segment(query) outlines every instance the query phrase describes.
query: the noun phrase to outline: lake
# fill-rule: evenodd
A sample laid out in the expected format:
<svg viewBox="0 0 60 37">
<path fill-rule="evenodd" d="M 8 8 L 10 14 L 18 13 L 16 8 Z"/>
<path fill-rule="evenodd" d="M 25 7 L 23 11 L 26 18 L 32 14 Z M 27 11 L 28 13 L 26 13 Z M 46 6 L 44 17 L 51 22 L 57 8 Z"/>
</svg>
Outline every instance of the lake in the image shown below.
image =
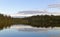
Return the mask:
<svg viewBox="0 0 60 37">
<path fill-rule="evenodd" d="M 0 37 L 60 37 L 60 27 L 56 27 L 52 28 L 48 27 L 50 28 L 40 28 L 42 27 L 39 28 L 26 25 L 21 25 L 23 24 L 19 25 L 13 25 L 10 27 L 5 28 L 1 30 L 0 31 Z"/>
</svg>

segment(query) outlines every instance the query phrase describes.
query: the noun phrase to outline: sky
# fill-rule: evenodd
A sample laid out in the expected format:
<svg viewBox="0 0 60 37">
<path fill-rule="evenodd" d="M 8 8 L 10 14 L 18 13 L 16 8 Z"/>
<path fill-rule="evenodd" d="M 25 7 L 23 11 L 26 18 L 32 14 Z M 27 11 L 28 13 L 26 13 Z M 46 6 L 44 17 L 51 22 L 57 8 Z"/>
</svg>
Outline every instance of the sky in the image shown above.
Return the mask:
<svg viewBox="0 0 60 37">
<path fill-rule="evenodd" d="M 14 15 L 15 14 L 16 16 L 16 13 L 20 12 L 18 11 L 22 11 L 35 10 L 46 10 L 46 11 L 59 13 L 60 12 L 60 0 L 0 0 L 0 13 L 1 13 L 9 15 Z M 58 3 L 59 5 L 57 5 Z M 53 7 L 54 7 L 54 8 L 53 9 Z"/>
</svg>

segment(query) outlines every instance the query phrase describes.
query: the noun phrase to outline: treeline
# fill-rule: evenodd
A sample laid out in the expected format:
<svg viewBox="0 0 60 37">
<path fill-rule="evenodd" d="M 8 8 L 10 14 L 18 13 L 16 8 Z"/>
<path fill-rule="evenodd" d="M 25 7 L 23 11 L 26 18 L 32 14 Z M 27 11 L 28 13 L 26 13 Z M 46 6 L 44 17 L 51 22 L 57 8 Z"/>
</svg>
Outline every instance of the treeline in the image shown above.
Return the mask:
<svg viewBox="0 0 60 37">
<path fill-rule="evenodd" d="M 60 27 L 60 16 L 47 15 L 41 15 L 39 16 L 38 14 L 37 16 L 33 16 L 29 18 L 28 19 L 28 24 L 33 26 L 42 27 Z"/>
<path fill-rule="evenodd" d="M 23 24 L 30 25 L 36 27 L 60 27 L 60 16 L 48 15 L 36 15 L 38 16 L 34 16 L 23 18 L 15 18 L 13 19 L 16 25 L 17 24 Z"/>
<path fill-rule="evenodd" d="M 25 23 L 32 26 L 39 27 L 60 27 L 60 16 L 48 15 L 36 15 L 38 16 L 34 16 L 25 18 L 22 18 L 27 21 Z"/>
<path fill-rule="evenodd" d="M 11 26 L 13 23 L 12 19 L 13 20 L 10 16 L 9 16 L 1 14 L 0 15 L 0 29 L 6 28 L 7 26 Z"/>
<path fill-rule="evenodd" d="M 60 27 L 60 16 L 48 15 L 38 15 L 29 17 L 21 18 L 13 18 L 9 16 L 1 14 L 0 15 L 0 29 L 6 28 L 12 26 L 10 25 L 19 24 L 30 25 L 36 27 Z"/>
<path fill-rule="evenodd" d="M 4 28 L 10 27 L 11 25 L 18 24 L 23 24 L 27 21 L 21 18 L 13 18 L 13 17 L 1 14 L 0 15 L 0 30 Z"/>
</svg>

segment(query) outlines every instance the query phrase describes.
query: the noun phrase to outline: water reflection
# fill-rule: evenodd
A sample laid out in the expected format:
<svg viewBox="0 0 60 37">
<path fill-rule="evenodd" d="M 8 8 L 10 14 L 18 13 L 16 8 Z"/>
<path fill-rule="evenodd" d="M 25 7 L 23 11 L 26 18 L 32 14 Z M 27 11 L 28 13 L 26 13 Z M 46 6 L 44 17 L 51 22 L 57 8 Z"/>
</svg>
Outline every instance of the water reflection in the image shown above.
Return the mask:
<svg viewBox="0 0 60 37">
<path fill-rule="evenodd" d="M 15 29 L 19 31 L 23 31 L 34 32 L 47 32 L 52 30 L 53 31 L 60 30 L 60 27 L 56 27 L 52 28 L 51 27 L 47 28 L 43 28 L 39 27 L 40 28 L 30 26 L 28 25 L 14 25 L 9 28 Z"/>
<path fill-rule="evenodd" d="M 34 32 L 42 32 L 40 31 L 46 32 L 52 28 L 39 28 L 26 25 L 15 25 L 10 27 L 11 28 L 13 28 L 18 30 L 19 31 L 23 31 Z"/>
<path fill-rule="evenodd" d="M 13 25 L 13 26 L 5 28 L 4 29 L 0 31 L 0 36 L 3 37 L 60 37 L 60 27 L 48 28 L 40 28 L 42 27 L 39 28 L 26 25 Z"/>
</svg>

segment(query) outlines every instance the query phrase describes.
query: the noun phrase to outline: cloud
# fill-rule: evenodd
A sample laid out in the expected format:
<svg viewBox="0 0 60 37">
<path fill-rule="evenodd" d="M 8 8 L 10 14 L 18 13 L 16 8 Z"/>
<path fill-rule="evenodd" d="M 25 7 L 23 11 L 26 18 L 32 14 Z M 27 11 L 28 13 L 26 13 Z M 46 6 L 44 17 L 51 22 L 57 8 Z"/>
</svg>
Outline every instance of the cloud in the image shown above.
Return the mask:
<svg viewBox="0 0 60 37">
<path fill-rule="evenodd" d="M 60 4 L 51 4 L 47 6 L 50 8 L 60 8 Z"/>
<path fill-rule="evenodd" d="M 52 15 L 50 14 L 55 15 L 60 15 L 60 13 L 58 12 L 49 12 L 44 10 L 42 11 L 21 11 L 16 14 L 11 14 L 12 17 L 27 17 L 35 15 L 47 15 L 45 14 L 50 15 Z"/>
<path fill-rule="evenodd" d="M 46 13 L 48 11 L 21 11 L 16 14 L 19 14 L 27 15 L 32 14 L 37 14 Z"/>
<path fill-rule="evenodd" d="M 36 15 L 46 14 L 50 14 L 45 10 L 41 11 L 19 11 L 19 12 L 15 14 L 11 14 L 12 17 L 18 17 L 21 16 L 19 17 L 27 16 L 25 17 Z"/>
</svg>

